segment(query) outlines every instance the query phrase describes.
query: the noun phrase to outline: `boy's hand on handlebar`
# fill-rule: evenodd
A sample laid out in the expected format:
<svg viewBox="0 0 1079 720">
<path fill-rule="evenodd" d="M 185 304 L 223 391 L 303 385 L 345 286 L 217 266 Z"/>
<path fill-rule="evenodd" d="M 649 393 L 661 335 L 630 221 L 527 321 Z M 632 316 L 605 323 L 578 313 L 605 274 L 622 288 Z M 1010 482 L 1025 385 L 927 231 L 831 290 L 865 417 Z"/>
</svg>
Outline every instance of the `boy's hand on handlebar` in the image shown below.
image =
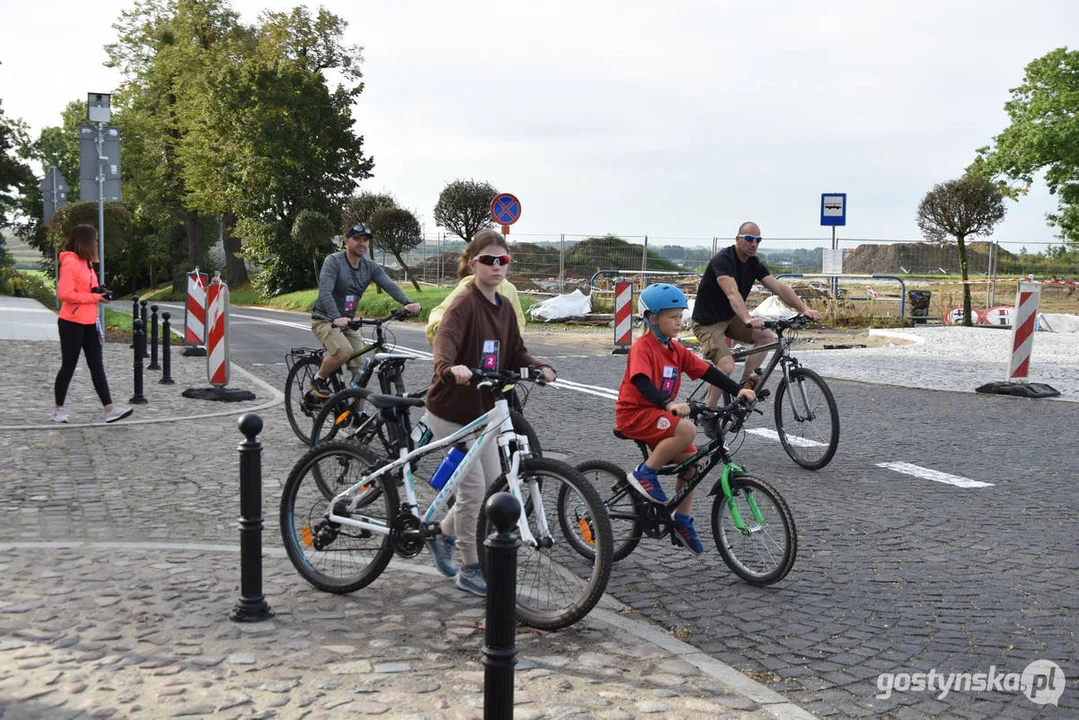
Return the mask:
<svg viewBox="0 0 1079 720">
<path fill-rule="evenodd" d="M 549 383 L 554 382 L 557 378 L 556 372 L 553 368 L 548 366 L 545 366 L 540 369 L 542 378 L 544 382 Z"/>
<path fill-rule="evenodd" d="M 738 392 L 737 397 L 744 400 L 748 402 L 754 402 L 756 399 L 756 395 L 754 391 L 747 388 L 743 388 Z"/>
<path fill-rule="evenodd" d="M 449 371 L 453 376 L 455 383 L 459 385 L 467 385 L 471 380 L 473 376 L 472 370 L 465 365 L 455 365 L 450 368 Z"/>
<path fill-rule="evenodd" d="M 666 405 L 667 411 L 678 417 L 687 417 L 690 413 L 690 407 L 688 403 L 679 403 L 671 402 Z"/>
</svg>

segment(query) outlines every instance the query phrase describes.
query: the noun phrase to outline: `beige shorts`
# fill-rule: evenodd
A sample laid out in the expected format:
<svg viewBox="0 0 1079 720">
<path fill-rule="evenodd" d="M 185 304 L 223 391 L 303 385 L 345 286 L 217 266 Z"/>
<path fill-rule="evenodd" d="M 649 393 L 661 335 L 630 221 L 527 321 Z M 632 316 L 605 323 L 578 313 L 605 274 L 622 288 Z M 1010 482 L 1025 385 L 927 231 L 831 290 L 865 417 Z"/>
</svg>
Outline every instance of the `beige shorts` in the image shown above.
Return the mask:
<svg viewBox="0 0 1079 720">
<path fill-rule="evenodd" d="M 717 364 L 719 359 L 731 355 L 730 349 L 727 345 L 725 338 L 729 337 L 738 341 L 749 344 L 753 344 L 753 329 L 745 327 L 745 323 L 736 317 L 729 320 L 709 325 L 703 325 L 692 321 L 690 329 L 698 340 L 702 357 L 712 363 Z"/>
<path fill-rule="evenodd" d="M 364 348 L 366 344 L 359 332 L 349 329 L 343 330 L 324 320 L 312 320 L 311 327 L 313 333 L 329 354 L 334 355 L 341 353 L 355 354 Z M 357 367 L 360 362 L 360 357 L 348 362 L 349 367 Z"/>
</svg>

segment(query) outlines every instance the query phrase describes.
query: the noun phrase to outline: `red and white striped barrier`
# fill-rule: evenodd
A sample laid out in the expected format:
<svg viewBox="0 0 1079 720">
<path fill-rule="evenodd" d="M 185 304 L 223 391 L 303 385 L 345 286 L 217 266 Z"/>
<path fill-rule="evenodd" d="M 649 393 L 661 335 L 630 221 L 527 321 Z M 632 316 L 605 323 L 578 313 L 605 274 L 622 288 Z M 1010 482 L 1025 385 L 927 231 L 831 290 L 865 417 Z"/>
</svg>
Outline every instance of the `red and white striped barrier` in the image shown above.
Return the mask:
<svg viewBox="0 0 1079 720">
<path fill-rule="evenodd" d="M 217 387 L 223 387 L 228 384 L 229 376 L 228 321 L 229 311 L 229 291 L 227 285 L 221 280 L 218 272 L 209 284 L 207 291 L 207 315 L 208 319 L 206 339 L 207 353 L 207 374 L 209 383 Z"/>
<path fill-rule="evenodd" d="M 619 349 L 625 349 L 632 344 L 632 293 L 633 284 L 628 282 L 618 282 L 615 286 L 615 310 L 614 343 Z"/>
<path fill-rule="evenodd" d="M 1024 382 L 1029 376 L 1029 366 L 1037 315 L 1037 310 L 1040 299 L 1041 283 L 1025 281 L 1019 284 L 1015 308 L 1012 338 L 1012 350 L 1006 380 L 1010 382 Z"/>
<path fill-rule="evenodd" d="M 205 342 L 205 323 L 206 291 L 208 275 L 197 268 L 195 270 L 187 273 L 187 293 L 185 307 L 185 324 L 184 343 L 188 346 L 202 346 Z"/>
</svg>

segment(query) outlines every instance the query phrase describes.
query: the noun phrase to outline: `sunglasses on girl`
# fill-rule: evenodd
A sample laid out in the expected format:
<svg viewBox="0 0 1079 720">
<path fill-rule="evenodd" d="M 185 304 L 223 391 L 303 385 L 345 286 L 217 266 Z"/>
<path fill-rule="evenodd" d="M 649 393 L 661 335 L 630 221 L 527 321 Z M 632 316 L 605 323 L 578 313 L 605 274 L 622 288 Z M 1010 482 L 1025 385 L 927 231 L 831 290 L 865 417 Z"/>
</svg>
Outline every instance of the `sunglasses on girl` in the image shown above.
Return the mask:
<svg viewBox="0 0 1079 720">
<path fill-rule="evenodd" d="M 758 236 L 742 234 L 737 236 L 742 238 L 748 242 L 759 244 L 763 240 L 763 236 Z"/>
<path fill-rule="evenodd" d="M 503 255 L 479 255 L 474 258 L 477 261 L 488 266 L 494 266 L 497 260 L 501 266 L 507 266 L 511 261 L 510 255 L 505 254 Z"/>
</svg>

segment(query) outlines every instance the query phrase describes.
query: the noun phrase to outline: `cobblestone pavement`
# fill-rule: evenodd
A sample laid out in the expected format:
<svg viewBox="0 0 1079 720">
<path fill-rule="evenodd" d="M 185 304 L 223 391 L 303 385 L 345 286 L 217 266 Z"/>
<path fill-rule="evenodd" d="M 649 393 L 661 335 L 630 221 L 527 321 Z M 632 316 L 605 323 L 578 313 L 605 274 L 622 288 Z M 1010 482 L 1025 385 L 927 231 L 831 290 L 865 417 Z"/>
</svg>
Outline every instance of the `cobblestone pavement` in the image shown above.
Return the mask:
<svg viewBox="0 0 1079 720">
<path fill-rule="evenodd" d="M 321 718 L 375 715 L 420 718 L 479 718 L 483 712 L 483 601 L 461 592 L 432 570 L 426 553 L 411 561 L 396 559 L 374 586 L 345 597 L 319 593 L 298 578 L 279 545 L 275 498 L 299 450 L 274 389 L 235 367 L 229 388 L 253 390 L 256 400 L 228 405 L 181 397 L 183 388 L 205 386 L 205 359 L 173 356 L 174 387 L 157 384 L 157 373 L 144 377 L 145 403 L 127 420 L 106 426 L 83 364 L 65 403 L 74 423 L 60 428 L 50 423 L 52 382 L 59 363 L 58 345 L 52 342 L 0 340 L 6 425 L 0 429 L 0 505 L 4 522 L 0 540 L 0 718 L 108 717 Z M 641 717 L 718 718 L 811 717 L 778 694 L 649 623 L 634 619 L 632 610 L 607 597 L 583 622 L 555 634 L 519 629 L 515 688 L 516 718 Z M 261 434 L 264 504 L 264 594 L 276 615 L 272 621 L 240 625 L 227 620 L 239 597 L 237 415 L 256 410 L 266 423 Z M 131 351 L 124 345 L 106 344 L 106 365 L 115 402 L 124 405 L 133 392 Z"/>
</svg>

